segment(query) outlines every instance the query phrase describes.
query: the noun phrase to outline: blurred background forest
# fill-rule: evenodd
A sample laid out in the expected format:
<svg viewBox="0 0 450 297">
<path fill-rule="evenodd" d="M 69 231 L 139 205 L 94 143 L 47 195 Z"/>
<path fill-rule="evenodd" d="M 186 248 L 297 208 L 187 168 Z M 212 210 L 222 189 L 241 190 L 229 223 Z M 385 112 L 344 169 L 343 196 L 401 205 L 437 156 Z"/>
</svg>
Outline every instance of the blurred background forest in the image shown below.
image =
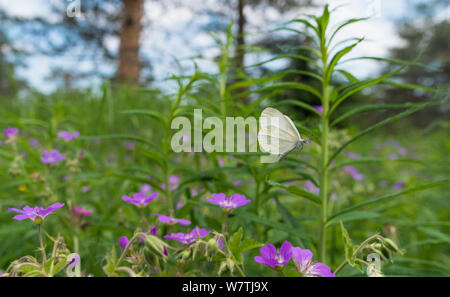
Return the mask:
<svg viewBox="0 0 450 297">
<path fill-rule="evenodd" d="M 413 88 L 391 88 L 397 83 L 439 88 L 448 94 L 450 83 L 450 0 L 342 1 L 302 0 L 144 0 L 18 1 L 0 0 L 0 127 L 16 126 L 48 129 L 47 140 L 53 138 L 60 127 L 79 130 L 85 141 L 94 139 L 96 135 L 132 133 L 136 136 L 145 125 L 139 120 L 126 118 L 119 113 L 123 110 L 144 107 L 166 110 L 160 99 L 173 94 L 177 86 L 170 78 L 175 75 L 191 75 L 195 67 L 215 76 L 222 67 L 228 67 L 228 84 L 242 81 L 241 86 L 230 91 L 244 104 L 257 104 L 258 98 L 245 95 L 248 90 L 256 88 L 261 77 L 274 76 L 288 69 L 296 71 L 288 79 L 313 85 L 317 83 L 300 71 L 312 70 L 308 63 L 288 58 L 263 64 L 258 63 L 281 53 L 297 54 L 301 46 L 310 42 L 299 35 L 273 30 L 302 13 L 317 13 L 327 1 L 333 8 L 343 4 L 334 14 L 339 19 L 373 16 L 366 24 L 352 26 L 341 38 L 366 36 L 367 40 L 350 58 L 341 79 L 368 78 L 394 70 L 395 64 L 384 61 L 351 61 L 355 56 L 380 56 L 393 60 L 413 61 L 419 54 L 420 67 L 412 66 L 399 73 L 390 84 L 376 86 L 354 95 L 345 103 L 344 108 L 349 109 L 362 103 L 393 104 L 431 101 L 435 93 Z M 427 201 L 427 209 L 420 201 L 400 206 L 394 203 L 389 206 L 391 213 L 376 223 L 369 218 L 366 230 L 403 233 L 415 229 L 402 240 L 417 258 L 404 258 L 402 263 L 418 270 L 408 272 L 398 267 L 397 274 L 449 275 L 449 197 L 448 187 L 436 192 Z M 423 110 L 375 133 L 364 142 L 350 147 L 356 152 L 368 156 L 383 143 L 386 156 L 395 158 L 386 146 L 406 148 L 411 155 L 420 150 L 417 158 L 429 165 L 425 175 L 429 177 L 450 176 L 449 102 Z M 370 165 L 362 170 L 374 179 L 363 185 L 351 183 L 352 191 L 364 195 L 381 187 L 388 178 L 389 188 L 400 182 L 413 184 L 419 177 L 416 165 L 393 165 L 389 163 L 378 167 Z M 96 170 L 107 168 L 106 164 L 144 162 L 137 151 L 129 152 L 130 143 L 120 144 L 119 153 L 111 154 L 109 145 L 100 146 L 90 143 L 84 149 L 101 152 L 98 158 L 104 161 Z M 365 127 L 386 117 L 392 111 L 378 111 L 356 116 L 337 125 L 343 134 L 335 135 L 337 139 L 353 135 Z M 107 221 L 111 216 L 103 215 L 95 225 L 104 229 L 106 241 L 93 249 L 93 263 L 100 263 L 104 253 L 118 238 Z M 17 182 L 12 182 L 6 171 L 0 174 L 0 198 L 11 205 L 17 195 L 30 195 L 16 190 Z M 289 99 L 301 100 L 312 105 L 320 105 L 310 93 L 291 89 L 273 95 L 270 105 Z M 19 255 L 28 245 L 11 252 L 20 234 L 15 234 L 0 250 L 0 269 Z M 306 123 L 313 113 L 292 106 L 289 114 Z M 218 87 L 207 86 L 197 91 L 203 96 L 219 96 Z M 97 196 L 103 192 L 114 193 L 113 185 L 99 182 Z M 11 220 L 4 212 L 6 206 L 0 205 L 0 222 Z M 10 234 L 10 229 L 0 228 L 0 237 Z M 330 265 L 340 262 L 333 253 Z M 332 83 L 338 87 L 342 82 L 337 77 Z M 355 238 L 362 239 L 368 234 L 356 234 Z M 97 268 L 93 265 L 88 268 L 98 274 Z M 83 243 L 86 249 L 95 243 Z M 2 153 L 1 157 L 8 160 L 8 154 Z M 233 38 L 226 34 L 230 27 Z M 229 63 L 223 66 L 224 55 Z M 95 190 L 94 180 L 89 185 Z M 92 229 L 92 235 L 101 231 Z M 427 263 L 419 259 L 430 259 Z M 428 225 L 424 221 L 433 221 Z"/>
</svg>

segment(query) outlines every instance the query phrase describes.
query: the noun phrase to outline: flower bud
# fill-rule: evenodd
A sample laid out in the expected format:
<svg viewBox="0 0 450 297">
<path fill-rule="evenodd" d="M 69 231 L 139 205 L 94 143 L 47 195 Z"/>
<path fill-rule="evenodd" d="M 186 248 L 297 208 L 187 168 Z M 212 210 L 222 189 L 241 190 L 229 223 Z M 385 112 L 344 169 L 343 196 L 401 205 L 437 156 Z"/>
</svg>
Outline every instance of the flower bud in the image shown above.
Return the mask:
<svg viewBox="0 0 450 297">
<path fill-rule="evenodd" d="M 395 243 L 394 241 L 388 238 L 384 238 L 384 244 L 386 247 L 387 248 L 391 250 L 401 254 L 402 253 L 401 251 Z"/>
<path fill-rule="evenodd" d="M 227 271 L 231 274 L 233 274 L 234 270 L 234 266 L 235 266 L 234 262 L 230 259 L 229 258 L 222 262 L 219 268 L 218 274 L 220 275 L 225 272 Z"/>
<path fill-rule="evenodd" d="M 167 247 L 167 244 L 157 237 L 153 235 L 148 235 L 145 239 L 145 244 L 149 251 L 153 253 L 158 257 L 160 257 L 165 261 L 167 260 L 167 256 L 165 252 L 165 248 Z"/>
<path fill-rule="evenodd" d="M 159 260 L 158 256 L 151 251 L 148 247 L 145 247 L 144 250 L 144 256 L 146 261 L 150 266 L 154 267 L 158 267 L 159 265 Z"/>
<path fill-rule="evenodd" d="M 179 253 L 177 258 L 182 262 L 187 262 L 190 258 L 191 255 L 190 250 L 184 250 L 184 252 L 183 250 L 180 254 Z"/>
<path fill-rule="evenodd" d="M 211 260 L 216 254 L 219 248 L 219 246 L 217 240 L 213 238 L 212 238 L 207 242 L 206 249 L 206 257 L 209 257 L 210 259 Z"/>
</svg>

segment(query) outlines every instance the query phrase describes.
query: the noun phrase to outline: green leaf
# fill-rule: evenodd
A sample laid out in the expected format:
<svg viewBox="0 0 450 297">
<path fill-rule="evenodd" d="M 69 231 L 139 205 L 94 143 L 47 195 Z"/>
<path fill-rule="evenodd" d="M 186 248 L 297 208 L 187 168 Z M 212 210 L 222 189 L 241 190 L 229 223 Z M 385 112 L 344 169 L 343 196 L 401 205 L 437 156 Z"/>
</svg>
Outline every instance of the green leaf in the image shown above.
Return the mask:
<svg viewBox="0 0 450 297">
<path fill-rule="evenodd" d="M 235 214 L 236 216 L 246 220 L 250 220 L 254 222 L 268 226 L 283 232 L 285 232 L 292 236 L 294 236 L 306 241 L 311 242 L 312 242 L 312 238 L 308 235 L 296 229 L 289 226 L 289 225 L 267 219 L 267 217 L 263 217 L 257 216 L 251 213 L 243 211 L 236 211 Z"/>
<path fill-rule="evenodd" d="M 401 158 L 394 160 L 387 158 L 383 158 L 363 157 L 359 157 L 361 158 L 356 158 L 348 159 L 338 162 L 331 167 L 330 166 L 330 170 L 335 170 L 346 165 L 357 164 L 373 163 L 386 162 L 397 162 L 414 163 L 426 166 L 427 164 L 428 163 L 417 159 L 407 158 Z"/>
<path fill-rule="evenodd" d="M 380 197 L 369 200 L 359 204 L 357 204 L 341 211 L 329 217 L 328 221 L 338 218 L 345 214 L 353 211 L 362 207 L 379 203 L 383 201 L 404 195 L 428 189 L 442 186 L 450 184 L 450 179 L 445 179 L 440 181 L 439 181 L 419 186 L 395 193 L 384 195 Z"/>
<path fill-rule="evenodd" d="M 342 94 L 340 94 L 331 107 L 330 112 L 329 110 L 329 115 L 331 115 L 336 108 L 346 99 L 350 96 L 366 88 L 377 84 L 382 82 L 388 78 L 400 72 L 405 69 L 410 65 L 408 64 L 386 74 L 374 79 L 372 79 L 356 82 L 355 83 L 348 86 Z"/>
<path fill-rule="evenodd" d="M 259 67 L 267 63 L 281 59 L 292 59 L 305 61 L 315 66 L 319 69 L 321 68 L 314 60 L 306 56 L 297 54 L 281 54 L 274 57 L 272 58 L 258 63 L 247 66 L 247 68 Z"/>
<path fill-rule="evenodd" d="M 321 115 L 317 110 L 310 105 L 301 101 L 297 100 L 290 99 L 286 100 L 283 100 L 274 104 L 273 107 L 288 105 L 300 107 L 304 109 L 312 112 L 319 116 Z"/>
<path fill-rule="evenodd" d="M 328 40 L 328 46 L 329 46 L 336 35 L 340 30 L 349 25 L 357 22 L 364 21 L 369 19 L 369 17 L 364 17 L 366 18 L 356 18 L 350 19 L 346 21 L 342 24 L 338 26 L 338 27 L 332 34 Z"/>
<path fill-rule="evenodd" d="M 287 186 L 274 181 L 269 180 L 267 183 L 272 186 L 275 187 L 281 188 L 287 190 L 288 192 L 304 198 L 309 200 L 319 205 L 321 204 L 321 202 L 320 198 L 316 195 L 304 190 L 304 189 L 294 186 Z"/>
<path fill-rule="evenodd" d="M 280 83 L 275 83 L 266 87 L 259 89 L 251 91 L 244 93 L 260 93 L 277 90 L 280 89 L 284 90 L 287 89 L 292 89 L 303 90 L 308 92 L 314 95 L 318 98 L 320 99 L 321 95 L 317 90 L 310 86 L 306 84 L 295 82 L 278 82 Z M 242 95 L 238 96 L 242 98 Z"/>
<path fill-rule="evenodd" d="M 437 240 L 445 241 L 450 242 L 450 236 L 446 234 L 439 231 L 440 230 L 424 227 L 419 227 L 418 230 L 423 232 Z"/>
<path fill-rule="evenodd" d="M 337 70 L 337 72 L 342 73 L 350 82 L 355 83 L 359 81 L 357 78 L 350 73 L 344 70 Z"/>
<path fill-rule="evenodd" d="M 381 127 L 396 120 L 400 119 L 420 110 L 424 108 L 429 105 L 422 105 L 420 106 L 411 108 L 405 111 L 394 116 L 388 118 L 376 124 L 371 126 L 360 132 L 353 137 L 349 140 L 344 143 L 337 151 L 335 151 L 328 161 L 328 165 L 338 156 L 341 151 L 345 149 L 347 146 L 361 137 L 376 129 Z"/>
<path fill-rule="evenodd" d="M 82 136 L 79 138 L 85 140 L 100 139 L 119 140 L 131 140 L 147 144 L 154 144 L 150 140 L 140 137 L 132 135 L 126 134 L 112 134 L 108 135 L 88 136 Z"/>
<path fill-rule="evenodd" d="M 352 243 L 352 241 L 347 231 L 342 222 L 340 222 L 341 230 L 345 251 L 345 257 L 349 265 L 353 266 L 354 267 L 356 263 L 355 262 L 356 255 L 355 254 L 355 248 Z"/>
<path fill-rule="evenodd" d="M 342 115 L 340 116 L 331 123 L 331 126 L 334 126 L 340 122 L 354 115 L 369 111 L 387 109 L 397 109 L 417 107 L 422 106 L 426 106 L 437 105 L 442 103 L 442 101 L 438 101 L 434 102 L 411 103 L 397 104 L 370 104 L 354 108 L 348 111 Z"/>
<path fill-rule="evenodd" d="M 333 72 L 335 67 L 342 57 L 343 57 L 351 51 L 355 47 L 361 42 L 364 40 L 362 38 L 355 43 L 347 47 L 346 47 L 335 54 L 332 59 L 327 68 L 325 75 L 325 82 L 329 82 L 331 78 L 331 76 Z"/>
<path fill-rule="evenodd" d="M 369 211 L 353 211 L 355 212 L 348 213 L 343 215 L 339 217 L 339 222 L 337 219 L 329 220 L 326 225 L 328 226 L 326 227 L 334 225 L 340 222 L 345 222 L 359 220 L 373 219 L 374 218 L 379 217 L 382 215 L 380 213 Z"/>
<path fill-rule="evenodd" d="M 238 231 L 233 234 L 230 240 L 229 247 L 230 250 L 237 264 L 241 264 L 243 263 L 242 254 L 247 251 L 256 248 L 263 246 L 264 244 L 258 242 L 251 239 L 249 239 L 243 238 L 243 227 L 241 227 Z"/>
<path fill-rule="evenodd" d="M 303 232 L 303 229 L 300 223 L 299 224 L 299 219 L 295 218 L 289 210 L 280 202 L 279 202 L 278 198 L 275 198 L 275 203 L 276 201 L 278 211 L 283 219 L 284 222 L 291 227 L 299 231 L 299 232 Z M 305 245 L 301 239 L 294 238 L 295 241 L 293 243 L 297 245 L 304 246 L 306 246 Z"/>
<path fill-rule="evenodd" d="M 167 117 L 166 117 L 159 112 L 151 110 L 125 110 L 121 112 L 121 113 L 129 115 L 139 115 L 148 116 L 155 119 L 160 122 L 163 123 L 164 126 L 167 126 Z"/>
<path fill-rule="evenodd" d="M 116 253 L 114 246 L 113 245 L 111 252 L 112 253 L 107 254 L 106 259 L 106 263 L 103 267 L 103 270 L 107 276 L 115 276 L 115 264 L 117 260 Z"/>
</svg>

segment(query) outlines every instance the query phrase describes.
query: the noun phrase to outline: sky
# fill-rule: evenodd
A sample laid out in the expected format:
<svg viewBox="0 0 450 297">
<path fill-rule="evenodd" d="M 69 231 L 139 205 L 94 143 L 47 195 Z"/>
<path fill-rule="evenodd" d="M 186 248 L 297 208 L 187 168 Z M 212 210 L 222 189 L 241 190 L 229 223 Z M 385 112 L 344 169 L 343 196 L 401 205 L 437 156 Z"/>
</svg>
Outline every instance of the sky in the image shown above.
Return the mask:
<svg viewBox="0 0 450 297">
<path fill-rule="evenodd" d="M 174 60 L 174 56 L 180 59 L 187 58 L 201 54 L 208 58 L 213 58 L 217 53 L 213 39 L 205 32 L 198 29 L 209 20 L 197 12 L 207 6 L 214 7 L 214 0 L 189 0 L 189 7 L 177 6 L 168 4 L 162 5 L 154 1 L 145 1 L 144 21 L 150 22 L 150 26 L 146 27 L 142 35 L 142 53 L 151 58 L 152 62 L 153 72 L 157 80 L 163 79 L 173 73 L 179 73 Z M 345 19 L 371 16 L 370 20 L 350 26 L 336 37 L 340 40 L 351 37 L 365 37 L 366 41 L 362 43 L 350 54 L 349 58 L 359 56 L 387 56 L 390 48 L 402 45 L 402 41 L 397 37 L 395 22 L 411 15 L 411 6 L 419 0 L 317 0 L 318 5 L 328 3 L 331 9 L 341 6 L 331 17 L 331 26 L 341 23 Z M 74 53 L 69 53 L 62 57 L 48 57 L 36 55 L 32 55 L 25 61 L 26 67 L 20 67 L 17 74 L 21 78 L 26 80 L 34 87 L 43 92 L 50 92 L 57 87 L 56 83 L 48 80 L 51 68 L 56 66 L 71 69 L 75 67 L 87 70 L 97 66 L 89 62 L 79 63 L 74 57 Z M 305 9 L 294 11 L 281 15 L 275 10 L 266 9 L 264 12 L 265 18 L 261 18 L 261 11 L 248 8 L 244 11 L 249 22 L 248 28 L 249 32 L 248 40 L 257 40 L 262 27 L 274 27 L 302 13 L 319 14 L 323 7 Z M 51 19 L 53 17 L 49 11 L 49 1 L 63 2 L 65 6 L 68 1 L 57 0 L 0 0 L 0 6 L 12 15 L 26 17 L 39 16 Z M 345 63 L 345 69 L 361 77 L 366 77 L 377 72 L 380 65 L 372 62 Z M 214 64 L 205 60 L 199 60 L 199 66 L 206 71 L 216 71 Z M 108 43 L 112 50 L 118 47 L 118 40 L 110 40 Z M 110 65 L 104 65 L 104 71 L 113 73 L 114 68 Z M 261 57 L 250 57 L 245 61 L 248 64 Z M 87 86 L 101 82 L 91 80 L 83 83 Z M 444 16 L 450 15 L 450 9 L 440 13 Z"/>
</svg>

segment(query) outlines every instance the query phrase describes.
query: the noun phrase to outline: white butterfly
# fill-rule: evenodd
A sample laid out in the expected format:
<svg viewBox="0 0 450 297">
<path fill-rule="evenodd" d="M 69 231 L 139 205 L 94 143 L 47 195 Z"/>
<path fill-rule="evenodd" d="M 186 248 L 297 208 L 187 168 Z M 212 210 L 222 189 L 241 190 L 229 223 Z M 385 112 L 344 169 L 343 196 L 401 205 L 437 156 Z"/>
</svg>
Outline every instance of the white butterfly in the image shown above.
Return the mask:
<svg viewBox="0 0 450 297">
<path fill-rule="evenodd" d="M 291 119 L 276 109 L 270 107 L 263 110 L 259 119 L 260 127 L 258 135 L 258 141 L 262 150 L 273 155 L 279 155 L 278 161 L 282 160 L 288 153 L 295 149 L 303 149 L 303 144 L 309 142 L 309 140 L 302 139 L 300 134 Z"/>
</svg>

